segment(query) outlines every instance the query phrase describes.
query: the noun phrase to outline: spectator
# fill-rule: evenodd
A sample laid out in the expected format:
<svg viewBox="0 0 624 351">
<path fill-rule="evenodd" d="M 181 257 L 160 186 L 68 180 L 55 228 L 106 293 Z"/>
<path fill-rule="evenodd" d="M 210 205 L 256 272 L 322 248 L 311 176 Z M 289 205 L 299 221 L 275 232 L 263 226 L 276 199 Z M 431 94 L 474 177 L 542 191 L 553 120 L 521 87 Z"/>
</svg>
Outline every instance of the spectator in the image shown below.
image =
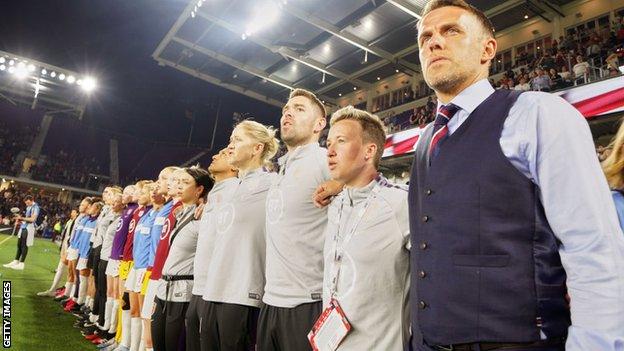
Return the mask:
<svg viewBox="0 0 624 351">
<path fill-rule="evenodd" d="M 531 90 L 531 88 L 526 78 L 525 77 L 521 77 L 523 78 L 520 78 L 520 82 L 514 88 L 514 90 L 518 90 L 527 91 Z"/>
<path fill-rule="evenodd" d="M 601 48 L 599 44 L 596 41 L 592 40 L 591 44 L 587 47 L 586 52 L 586 56 L 591 59 L 593 59 L 597 57 L 601 54 Z"/>
<path fill-rule="evenodd" d="M 548 75 L 544 74 L 543 70 L 538 68 L 536 71 L 536 75 L 533 79 L 531 83 L 532 87 L 532 90 L 537 91 L 550 91 L 551 89 L 551 81 Z"/>
<path fill-rule="evenodd" d="M 586 62 L 580 54 L 576 58 L 576 62 L 577 62 L 573 67 L 574 76 L 576 84 L 586 82 L 586 78 L 589 73 L 589 63 Z"/>
</svg>

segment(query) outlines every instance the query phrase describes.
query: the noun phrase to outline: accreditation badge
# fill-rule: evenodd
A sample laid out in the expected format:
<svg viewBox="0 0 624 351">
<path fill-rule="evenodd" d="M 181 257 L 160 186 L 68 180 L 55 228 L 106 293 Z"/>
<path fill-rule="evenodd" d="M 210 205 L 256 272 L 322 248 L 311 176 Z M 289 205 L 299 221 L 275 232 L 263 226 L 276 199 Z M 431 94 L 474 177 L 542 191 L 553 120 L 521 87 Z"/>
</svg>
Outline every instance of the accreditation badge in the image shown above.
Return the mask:
<svg viewBox="0 0 624 351">
<path fill-rule="evenodd" d="M 314 351 L 332 351 L 336 350 L 341 342 L 345 338 L 352 328 L 337 300 L 331 299 L 329 306 L 325 309 L 315 323 L 312 329 L 308 334 L 308 339 Z"/>
</svg>

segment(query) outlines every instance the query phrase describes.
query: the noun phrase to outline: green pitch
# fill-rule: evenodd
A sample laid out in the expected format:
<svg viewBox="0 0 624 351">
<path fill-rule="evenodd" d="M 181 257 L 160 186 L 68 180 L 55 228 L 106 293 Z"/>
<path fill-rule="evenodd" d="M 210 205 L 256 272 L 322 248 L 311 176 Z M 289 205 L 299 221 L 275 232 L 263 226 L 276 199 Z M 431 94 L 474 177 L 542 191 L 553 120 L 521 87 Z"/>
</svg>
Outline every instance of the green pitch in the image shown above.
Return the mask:
<svg viewBox="0 0 624 351">
<path fill-rule="evenodd" d="M 13 260 L 16 252 L 17 238 L 8 236 L 4 230 L 0 236 L 0 280 L 5 281 L 11 281 L 11 349 L 22 351 L 40 350 L 65 351 L 96 350 L 94 346 L 84 339 L 79 330 L 73 327 L 76 318 L 72 315 L 63 311 L 61 305 L 49 297 L 37 297 L 36 293 L 47 289 L 51 284 L 59 258 L 59 248 L 48 239 L 35 239 L 34 246 L 30 247 L 23 272 L 2 267 L 1 265 Z M 65 282 L 63 277 L 61 285 Z"/>
</svg>

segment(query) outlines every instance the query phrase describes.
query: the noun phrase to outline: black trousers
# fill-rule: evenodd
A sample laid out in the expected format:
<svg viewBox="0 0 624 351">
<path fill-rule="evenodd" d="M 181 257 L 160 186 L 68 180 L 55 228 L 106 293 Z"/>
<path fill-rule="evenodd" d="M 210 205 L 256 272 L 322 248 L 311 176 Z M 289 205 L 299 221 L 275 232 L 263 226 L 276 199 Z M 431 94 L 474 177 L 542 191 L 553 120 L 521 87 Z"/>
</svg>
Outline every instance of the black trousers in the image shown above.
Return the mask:
<svg viewBox="0 0 624 351">
<path fill-rule="evenodd" d="M 90 261 L 91 263 L 92 275 L 94 278 L 95 289 L 95 293 L 93 307 L 92 312 L 97 315 L 99 312 L 101 302 L 100 300 L 98 291 L 99 287 L 98 275 L 99 273 L 99 266 L 101 246 L 95 248 L 92 247 L 89 254 Z"/>
<path fill-rule="evenodd" d="M 322 312 L 322 302 L 317 302 L 302 304 L 292 308 L 283 308 L 266 305 L 261 307 L 258 325 L 258 333 L 257 337 L 258 343 L 257 351 L 270 351 L 311 350 L 310 344 L 307 338 L 308 333 Z"/>
<path fill-rule="evenodd" d="M 26 258 L 28 252 L 28 248 L 27 243 L 28 234 L 26 229 L 20 229 L 21 233 L 21 237 L 18 239 L 17 244 L 17 251 L 16 255 L 15 260 L 19 260 L 20 262 L 24 262 Z"/>
<path fill-rule="evenodd" d="M 96 285 L 96 294 L 93 312 L 98 315 L 98 324 L 103 327 L 105 323 L 105 309 L 107 298 L 107 280 L 105 272 L 108 264 L 108 260 L 103 260 L 98 258 L 97 274 L 94 273 Z M 99 258 L 99 252 L 98 255 Z"/>
<path fill-rule="evenodd" d="M 208 303 L 201 298 L 203 296 L 193 295 L 186 313 L 186 351 L 201 351 L 200 336 L 200 332 L 202 324 L 202 317 Z"/>
<path fill-rule="evenodd" d="M 205 308 L 201 321 L 200 341 L 202 351 L 247 351 L 254 350 L 256 329 L 259 309 L 255 307 L 234 304 L 211 302 L 207 302 Z"/>
<path fill-rule="evenodd" d="M 153 347 L 155 351 L 185 351 L 185 336 L 184 325 L 186 312 L 189 305 L 189 302 L 170 302 L 155 298 L 155 310 L 152 316 L 151 328 Z"/>
</svg>

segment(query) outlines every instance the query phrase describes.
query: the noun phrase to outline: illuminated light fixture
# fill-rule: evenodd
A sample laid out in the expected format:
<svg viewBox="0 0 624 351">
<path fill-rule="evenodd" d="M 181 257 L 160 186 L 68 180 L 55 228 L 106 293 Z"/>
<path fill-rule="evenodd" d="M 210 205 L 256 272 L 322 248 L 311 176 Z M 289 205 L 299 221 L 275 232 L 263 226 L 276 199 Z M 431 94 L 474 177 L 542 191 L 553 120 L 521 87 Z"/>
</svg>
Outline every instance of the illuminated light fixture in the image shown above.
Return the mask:
<svg viewBox="0 0 624 351">
<path fill-rule="evenodd" d="M 278 19 L 280 15 L 280 9 L 277 4 L 272 1 L 266 1 L 256 8 L 251 20 L 249 21 L 247 26 L 245 29 L 244 34 L 248 37 L 274 24 Z"/>
<path fill-rule="evenodd" d="M 247 36 L 244 32 L 241 36 L 242 41 L 243 40 L 246 40 L 247 38 Z"/>
<path fill-rule="evenodd" d="M 373 27 L 373 23 L 371 19 L 370 18 L 366 18 L 364 21 L 364 28 L 368 30 L 369 30 Z"/>
<path fill-rule="evenodd" d="M 75 81 L 76 80 L 74 76 L 72 75 L 71 75 L 67 77 L 67 81 L 69 84 L 73 84 Z"/>
<path fill-rule="evenodd" d="M 79 87 L 80 86 L 82 85 L 82 79 L 78 79 L 76 83 Z"/>
<path fill-rule="evenodd" d="M 23 79 L 27 77 L 28 73 L 26 68 L 25 65 L 18 65 L 16 69 L 15 70 L 15 74 L 18 79 Z"/>
<path fill-rule="evenodd" d="M 353 87 L 353 90 L 356 91 L 357 89 L 357 87 Z"/>
<path fill-rule="evenodd" d="M 47 74 L 47 70 L 46 69 L 42 69 L 41 72 L 42 75 L 46 75 Z"/>
<path fill-rule="evenodd" d="M 59 80 L 63 81 L 64 79 L 65 81 L 65 74 L 61 73 L 59 76 Z"/>
<path fill-rule="evenodd" d="M 65 191 L 65 188 L 62 188 L 61 191 Z"/>
<path fill-rule="evenodd" d="M 10 66 L 8 70 L 9 73 L 13 74 L 15 71 L 15 67 L 11 66 Z"/>
<path fill-rule="evenodd" d="M 84 91 L 89 92 L 93 91 L 96 87 L 97 84 L 96 83 L 95 79 L 91 77 L 85 77 L 82 81 L 81 86 Z"/>
<path fill-rule="evenodd" d="M 5 57 L 0 57 L 0 63 L 5 63 L 6 60 Z"/>
<path fill-rule="evenodd" d="M 19 62 L 17 66 L 19 68 L 25 68 L 26 66 L 24 62 Z"/>
<path fill-rule="evenodd" d="M 524 19 L 528 19 L 530 17 L 528 15 L 524 15 Z"/>
<path fill-rule="evenodd" d="M 321 84 L 325 84 L 326 79 L 326 75 L 324 71 L 322 74 Z"/>
<path fill-rule="evenodd" d="M 341 97 L 342 95 L 342 93 L 339 93 L 338 96 Z"/>
<path fill-rule="evenodd" d="M 54 78 L 55 78 L 57 74 L 55 73 L 57 72 L 52 71 L 50 74 L 51 77 Z"/>
<path fill-rule="evenodd" d="M 323 48 L 324 53 L 327 54 L 331 51 L 331 47 L 329 43 L 326 43 Z"/>
<path fill-rule="evenodd" d="M 10 60 L 9 63 L 10 66 L 13 66 L 14 64 L 14 60 Z"/>
<path fill-rule="evenodd" d="M 292 66 L 292 68 L 291 68 L 293 72 L 297 72 L 298 70 L 298 66 L 295 62 Z"/>
<path fill-rule="evenodd" d="M 195 12 L 192 11 L 191 13 L 191 17 L 194 18 L 195 18 Z"/>
<path fill-rule="evenodd" d="M 201 7 L 203 5 L 203 1 L 201 0 L 199 1 L 198 2 L 196 6 L 197 7 Z"/>
<path fill-rule="evenodd" d="M 196 5 L 193 10 L 193 12 L 195 12 L 196 13 L 198 8 L 197 7 Z"/>
<path fill-rule="evenodd" d="M 377 77 L 378 82 L 381 78 L 379 77 Z"/>
<path fill-rule="evenodd" d="M 399 70 L 397 69 L 395 69 L 395 73 L 399 73 Z"/>
<path fill-rule="evenodd" d="M 33 72 L 34 72 L 36 68 L 33 64 L 29 64 L 31 65 L 28 65 L 28 71 Z"/>
<path fill-rule="evenodd" d="M 7 67 L 3 64 L 1 65 L 0 66 L 0 71 L 4 71 L 6 68 Z"/>
<path fill-rule="evenodd" d="M 368 51 L 364 51 L 364 58 L 362 64 L 363 62 L 363 64 L 368 62 Z"/>
</svg>

